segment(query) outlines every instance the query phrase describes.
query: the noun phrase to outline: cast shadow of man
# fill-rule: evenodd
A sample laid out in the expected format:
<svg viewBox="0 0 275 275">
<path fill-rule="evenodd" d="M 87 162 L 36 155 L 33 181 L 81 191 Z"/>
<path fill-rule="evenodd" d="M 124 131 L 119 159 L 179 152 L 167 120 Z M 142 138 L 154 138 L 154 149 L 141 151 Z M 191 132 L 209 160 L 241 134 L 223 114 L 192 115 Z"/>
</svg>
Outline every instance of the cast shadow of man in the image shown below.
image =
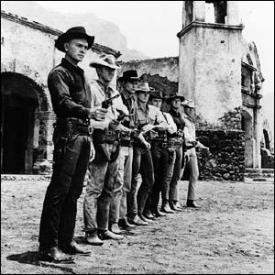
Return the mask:
<svg viewBox="0 0 275 275">
<path fill-rule="evenodd" d="M 16 261 L 23 264 L 30 264 L 36 266 L 53 268 L 56 269 L 60 269 L 60 270 L 65 272 L 74 273 L 72 268 L 66 266 L 74 263 L 73 261 L 71 264 L 65 263 L 67 264 L 61 263 L 63 264 L 59 263 L 58 264 L 53 262 L 43 261 L 39 259 L 39 253 L 36 251 L 29 251 L 24 253 L 11 255 L 6 258 L 11 261 Z"/>
</svg>

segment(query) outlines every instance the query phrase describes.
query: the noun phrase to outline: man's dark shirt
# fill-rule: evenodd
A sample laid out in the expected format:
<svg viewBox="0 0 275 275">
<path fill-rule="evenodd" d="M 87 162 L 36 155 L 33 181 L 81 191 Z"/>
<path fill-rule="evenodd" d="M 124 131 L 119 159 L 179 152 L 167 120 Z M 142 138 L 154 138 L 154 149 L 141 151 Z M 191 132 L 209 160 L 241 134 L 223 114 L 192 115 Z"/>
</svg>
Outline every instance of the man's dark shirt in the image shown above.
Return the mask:
<svg viewBox="0 0 275 275">
<path fill-rule="evenodd" d="M 170 112 L 169 112 L 173 118 L 174 122 L 176 123 L 178 131 L 179 130 L 183 130 L 185 125 L 185 124 L 184 120 L 180 112 L 178 112 L 171 108 Z"/>
<path fill-rule="evenodd" d="M 54 112 L 55 112 L 58 118 L 63 118 L 72 117 L 84 119 L 88 118 L 89 116 L 91 104 L 91 97 L 90 90 L 87 83 L 85 79 L 83 70 L 79 67 L 72 65 L 70 62 L 63 58 L 61 64 L 52 69 L 48 77 L 48 86 L 51 96 L 52 103 Z"/>
<path fill-rule="evenodd" d="M 134 118 L 136 107 L 137 109 L 136 100 L 136 99 L 134 95 L 129 93 L 123 89 L 122 88 L 120 92 L 122 100 L 124 104 L 127 108 L 129 112 L 130 116 L 129 120 L 130 120 L 125 126 L 132 128 L 134 128 L 135 120 L 135 116 Z"/>
</svg>

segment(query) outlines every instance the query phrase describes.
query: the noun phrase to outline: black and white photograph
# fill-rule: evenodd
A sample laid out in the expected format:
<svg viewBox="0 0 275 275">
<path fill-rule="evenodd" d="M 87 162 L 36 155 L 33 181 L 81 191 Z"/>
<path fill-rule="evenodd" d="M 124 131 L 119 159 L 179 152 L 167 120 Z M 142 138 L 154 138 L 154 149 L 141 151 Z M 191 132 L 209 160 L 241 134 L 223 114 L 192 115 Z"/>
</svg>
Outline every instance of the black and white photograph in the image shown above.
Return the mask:
<svg viewBox="0 0 275 275">
<path fill-rule="evenodd" d="M 274 1 L 1 1 L 1 274 L 274 274 Z"/>
</svg>

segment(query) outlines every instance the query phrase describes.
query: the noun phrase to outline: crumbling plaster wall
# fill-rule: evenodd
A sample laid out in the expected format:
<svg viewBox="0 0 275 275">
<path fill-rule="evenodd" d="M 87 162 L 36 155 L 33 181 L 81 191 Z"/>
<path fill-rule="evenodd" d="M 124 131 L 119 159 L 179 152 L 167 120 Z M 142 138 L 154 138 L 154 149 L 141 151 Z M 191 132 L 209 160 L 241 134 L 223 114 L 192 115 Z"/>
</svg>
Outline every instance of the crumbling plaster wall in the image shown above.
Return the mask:
<svg viewBox="0 0 275 275">
<path fill-rule="evenodd" d="M 158 75 L 165 78 L 166 77 L 169 81 L 174 82 L 178 82 L 178 57 L 167 57 L 163 58 L 149 59 L 144 60 L 140 60 L 136 61 L 136 60 L 126 62 L 122 64 L 122 67 L 119 73 L 120 74 L 121 74 L 125 71 L 130 70 L 132 69 L 137 70 L 139 76 L 144 75 L 142 74 Z"/>
</svg>

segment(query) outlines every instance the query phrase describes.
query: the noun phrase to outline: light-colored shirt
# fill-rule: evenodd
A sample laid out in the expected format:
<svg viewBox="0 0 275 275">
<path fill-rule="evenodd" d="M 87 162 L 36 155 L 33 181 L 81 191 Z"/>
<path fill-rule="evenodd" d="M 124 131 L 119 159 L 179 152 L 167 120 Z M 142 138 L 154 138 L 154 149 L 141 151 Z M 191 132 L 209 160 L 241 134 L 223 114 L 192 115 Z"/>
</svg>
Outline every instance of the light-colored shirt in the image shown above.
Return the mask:
<svg viewBox="0 0 275 275">
<path fill-rule="evenodd" d="M 105 86 L 98 80 L 96 80 L 91 83 L 90 82 L 91 98 L 91 110 L 94 110 L 101 106 L 102 102 L 107 99 L 114 96 L 119 93 L 114 87 L 110 86 Z M 109 125 L 109 123 L 113 120 L 118 118 L 119 114 L 120 113 L 116 110 L 120 110 L 122 111 L 126 114 L 128 115 L 129 113 L 127 108 L 123 103 L 121 96 L 116 98 L 112 101 L 112 104 L 108 107 L 108 111 L 104 120 L 102 121 L 97 121 L 93 119 L 90 120 L 91 124 L 91 126 L 95 128 L 96 129 L 108 129 Z"/>
<path fill-rule="evenodd" d="M 196 132 L 195 123 L 189 119 L 187 115 L 183 114 L 183 118 L 185 123 L 184 132 L 185 141 L 186 143 L 196 141 Z M 202 148 L 206 147 L 198 141 L 196 147 Z"/>
<path fill-rule="evenodd" d="M 146 124 L 159 125 L 164 126 L 165 128 L 166 123 L 167 123 L 161 112 L 157 107 L 150 105 L 146 105 L 145 109 L 138 104 L 136 109 L 135 112 L 135 121 L 136 127 L 139 127 Z"/>
<path fill-rule="evenodd" d="M 172 117 L 169 113 L 163 112 L 162 111 L 162 115 L 163 115 L 165 120 L 167 123 L 166 130 L 167 128 L 168 133 L 173 134 L 177 132 L 177 126 L 174 121 Z"/>
</svg>

